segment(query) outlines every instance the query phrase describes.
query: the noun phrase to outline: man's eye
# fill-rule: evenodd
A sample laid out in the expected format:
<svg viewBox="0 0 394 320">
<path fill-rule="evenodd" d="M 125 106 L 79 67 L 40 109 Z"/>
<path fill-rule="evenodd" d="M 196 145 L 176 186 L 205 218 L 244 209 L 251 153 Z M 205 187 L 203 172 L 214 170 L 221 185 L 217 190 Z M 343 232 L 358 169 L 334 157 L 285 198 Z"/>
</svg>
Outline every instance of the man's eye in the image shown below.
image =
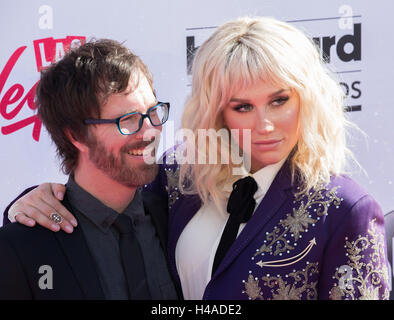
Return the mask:
<svg viewBox="0 0 394 320">
<path fill-rule="evenodd" d="M 132 122 L 138 122 L 140 118 L 140 115 L 137 113 L 133 113 L 135 114 L 132 114 L 122 117 L 120 121 L 121 123 Z"/>
<path fill-rule="evenodd" d="M 273 100 L 271 103 L 273 106 L 280 106 L 286 103 L 289 99 L 289 97 L 287 96 L 283 96 L 285 97 L 280 97 Z"/>
<path fill-rule="evenodd" d="M 240 104 L 242 105 L 238 105 L 233 108 L 233 110 L 237 111 L 238 112 L 247 112 L 252 110 L 253 108 L 253 106 L 249 104 Z"/>
</svg>

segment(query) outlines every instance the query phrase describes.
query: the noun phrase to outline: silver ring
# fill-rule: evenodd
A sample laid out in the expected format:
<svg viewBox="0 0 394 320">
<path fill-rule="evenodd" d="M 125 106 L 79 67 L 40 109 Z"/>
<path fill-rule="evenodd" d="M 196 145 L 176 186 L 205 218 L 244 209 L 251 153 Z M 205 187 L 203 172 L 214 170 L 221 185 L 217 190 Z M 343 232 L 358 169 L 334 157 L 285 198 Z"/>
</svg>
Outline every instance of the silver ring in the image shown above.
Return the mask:
<svg viewBox="0 0 394 320">
<path fill-rule="evenodd" d="M 50 216 L 50 220 L 51 220 L 57 224 L 61 224 L 63 220 L 62 216 L 55 212 L 56 213 L 52 213 Z"/>
<path fill-rule="evenodd" d="M 12 223 L 15 222 L 16 222 L 16 216 L 19 214 L 23 212 L 18 211 L 20 212 L 16 212 L 14 213 L 9 211 L 8 214 L 8 218 Z"/>
</svg>

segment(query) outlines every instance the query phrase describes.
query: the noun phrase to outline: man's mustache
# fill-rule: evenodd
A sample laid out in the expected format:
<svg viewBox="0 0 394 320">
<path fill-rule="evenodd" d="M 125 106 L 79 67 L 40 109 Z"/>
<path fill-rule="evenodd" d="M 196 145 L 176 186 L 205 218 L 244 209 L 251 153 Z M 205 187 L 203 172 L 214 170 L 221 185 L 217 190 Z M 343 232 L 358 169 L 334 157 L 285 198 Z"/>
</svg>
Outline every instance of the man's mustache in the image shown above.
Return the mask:
<svg viewBox="0 0 394 320">
<path fill-rule="evenodd" d="M 148 146 L 153 143 L 155 143 L 156 139 L 157 138 L 153 138 L 147 141 L 139 141 L 132 144 L 129 144 L 123 147 L 122 146 L 122 151 L 126 152 L 133 149 L 142 149 Z"/>
</svg>

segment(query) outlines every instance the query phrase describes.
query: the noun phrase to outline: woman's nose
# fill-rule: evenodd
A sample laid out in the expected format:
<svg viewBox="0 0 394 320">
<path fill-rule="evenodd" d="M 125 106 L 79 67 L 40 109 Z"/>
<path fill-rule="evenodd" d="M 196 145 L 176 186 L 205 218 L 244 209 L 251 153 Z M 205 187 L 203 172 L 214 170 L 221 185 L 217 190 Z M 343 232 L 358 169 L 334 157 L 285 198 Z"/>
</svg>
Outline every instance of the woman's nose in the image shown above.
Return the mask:
<svg viewBox="0 0 394 320">
<path fill-rule="evenodd" d="M 271 118 L 268 109 L 269 108 L 261 107 L 256 118 L 256 127 L 255 127 L 260 134 L 266 134 L 272 132 L 274 129 L 274 123 Z"/>
</svg>

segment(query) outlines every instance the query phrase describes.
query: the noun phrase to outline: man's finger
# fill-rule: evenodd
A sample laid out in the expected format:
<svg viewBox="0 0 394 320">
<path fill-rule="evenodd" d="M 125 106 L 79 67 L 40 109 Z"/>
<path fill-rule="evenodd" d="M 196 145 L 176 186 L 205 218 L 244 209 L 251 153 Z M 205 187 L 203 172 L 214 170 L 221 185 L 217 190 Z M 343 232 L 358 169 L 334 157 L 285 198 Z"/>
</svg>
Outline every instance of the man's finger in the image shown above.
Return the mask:
<svg viewBox="0 0 394 320">
<path fill-rule="evenodd" d="M 23 203 L 22 203 L 18 206 L 18 210 L 23 213 L 26 217 L 32 220 L 33 220 L 40 225 L 46 228 L 56 232 L 59 231 L 61 227 L 52 221 L 46 216 L 45 212 L 41 211 L 40 208 L 35 207 L 32 205 L 27 205 Z M 47 211 L 51 209 L 44 204 L 46 203 L 40 205 L 46 207 Z M 25 219 L 21 220 L 25 222 Z"/>
<path fill-rule="evenodd" d="M 44 227 L 53 231 L 58 231 L 61 229 L 68 233 L 73 233 L 73 227 L 64 217 L 60 211 L 52 206 L 47 204 L 45 201 L 41 200 L 38 205 L 31 203 L 27 205 L 20 206 L 19 209 L 29 217 L 34 220 L 39 224 Z M 50 217 L 54 214 L 58 214 L 61 218 L 60 222 L 57 222 Z"/>
<path fill-rule="evenodd" d="M 19 212 L 13 217 L 15 217 L 15 221 L 22 224 L 27 226 L 32 227 L 35 225 L 35 221 L 26 216 L 23 212 Z"/>
<path fill-rule="evenodd" d="M 51 188 L 54 196 L 60 201 L 61 201 L 64 199 L 65 189 L 66 191 L 65 185 L 56 183 L 51 183 Z"/>
<path fill-rule="evenodd" d="M 70 211 L 67 210 L 56 198 L 52 197 L 44 197 L 46 198 L 41 198 L 42 202 L 40 200 L 40 204 L 34 203 L 34 206 L 38 207 L 41 211 L 45 213 L 48 218 L 49 218 L 52 213 L 56 212 L 62 216 L 66 223 L 67 224 L 65 225 L 70 224 L 71 227 L 76 227 L 77 225 L 77 221 Z M 49 208 L 45 207 L 44 204 L 46 204 Z"/>
</svg>

